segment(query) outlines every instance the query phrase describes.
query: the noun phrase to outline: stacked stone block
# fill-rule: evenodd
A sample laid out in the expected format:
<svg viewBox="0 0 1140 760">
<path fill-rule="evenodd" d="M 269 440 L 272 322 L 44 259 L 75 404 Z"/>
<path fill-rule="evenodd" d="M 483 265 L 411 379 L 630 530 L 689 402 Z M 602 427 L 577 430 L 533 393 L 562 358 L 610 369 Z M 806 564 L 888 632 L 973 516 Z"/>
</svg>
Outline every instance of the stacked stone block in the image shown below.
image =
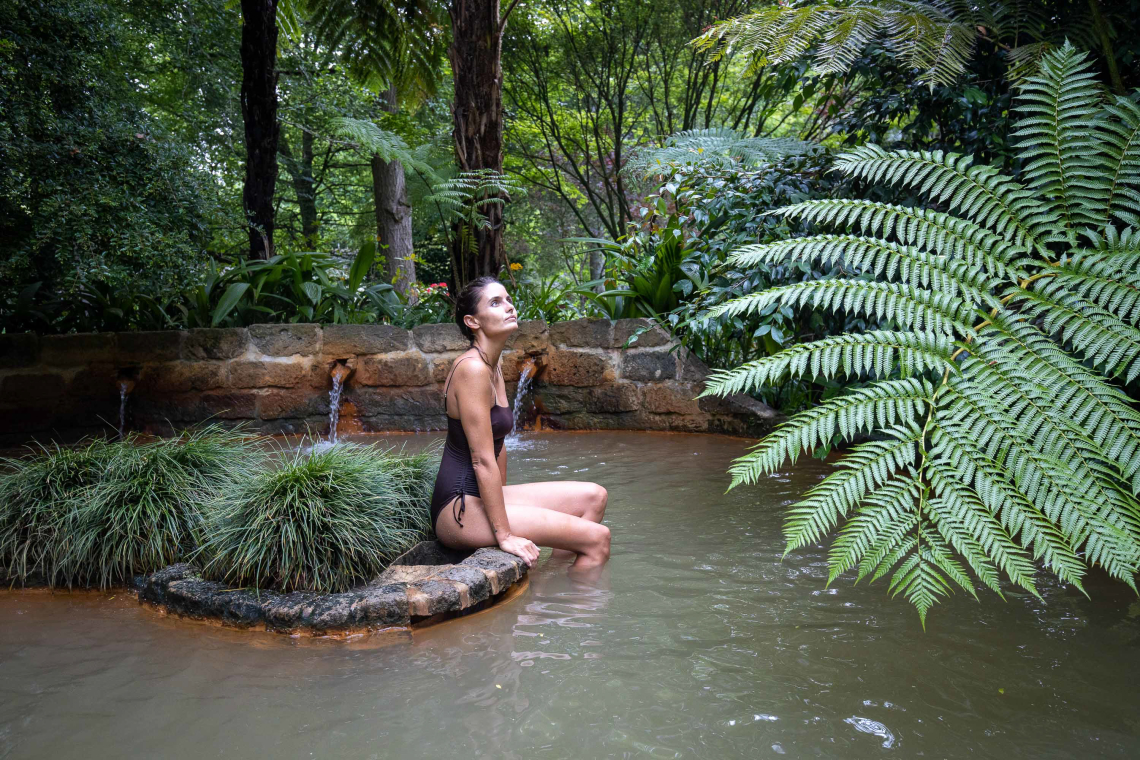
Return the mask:
<svg viewBox="0 0 1140 760">
<path fill-rule="evenodd" d="M 342 416 L 355 419 L 365 431 L 426 431 L 445 427 L 441 388 L 451 363 L 468 346 L 454 324 L 422 325 L 409 331 L 386 325 L 272 325 L 173 332 L 106 333 L 53 336 L 0 335 L 0 444 L 22 443 L 32 438 L 73 438 L 114 429 L 118 424 L 120 383 L 129 383 L 128 428 L 163 434 L 208 420 L 245 424 L 264 433 L 327 433 L 332 366 L 342 362 L 353 368 L 343 395 Z M 502 358 L 511 399 L 522 368 L 531 361 L 537 370 L 529 408 L 531 421 L 546 429 L 635 429 L 763 435 L 777 419 L 773 410 L 747 397 L 696 400 L 708 370 L 698 360 L 670 341 L 668 334 L 642 320 L 580 320 L 548 324 L 524 321 Z"/>
</svg>

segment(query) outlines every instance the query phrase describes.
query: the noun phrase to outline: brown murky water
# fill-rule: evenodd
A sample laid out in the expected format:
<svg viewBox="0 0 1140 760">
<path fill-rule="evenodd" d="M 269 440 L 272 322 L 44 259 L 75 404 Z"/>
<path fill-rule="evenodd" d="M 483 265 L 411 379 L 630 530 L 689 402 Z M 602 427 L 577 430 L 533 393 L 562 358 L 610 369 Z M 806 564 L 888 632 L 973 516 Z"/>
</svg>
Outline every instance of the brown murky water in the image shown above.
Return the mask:
<svg viewBox="0 0 1140 760">
<path fill-rule="evenodd" d="M 932 612 L 925 634 L 907 604 L 887 598 L 884 585 L 840 583 L 826 591 L 823 547 L 781 559 L 781 508 L 822 476 L 826 466 L 808 459 L 786 476 L 724 495 L 726 467 L 745 442 L 706 436 L 594 433 L 525 436 L 512 450 L 510 481 L 577 478 L 597 481 L 608 487 L 615 551 L 605 576 L 594 586 L 570 581 L 562 564 L 544 560 L 525 592 L 513 601 L 470 618 L 383 641 L 306 641 L 226 630 L 161 617 L 125 595 L 0 594 L 0 758 L 237 757 L 316 758 L 642 758 L 826 757 L 1049 758 L 1140 756 L 1140 606 L 1131 592 L 1102 578 L 1089 579 L 1092 600 L 1045 582 L 1045 603 L 1013 592 L 1006 603 L 989 594 L 979 604 L 961 595 Z M 429 436 L 390 438 L 423 446 Z"/>
</svg>

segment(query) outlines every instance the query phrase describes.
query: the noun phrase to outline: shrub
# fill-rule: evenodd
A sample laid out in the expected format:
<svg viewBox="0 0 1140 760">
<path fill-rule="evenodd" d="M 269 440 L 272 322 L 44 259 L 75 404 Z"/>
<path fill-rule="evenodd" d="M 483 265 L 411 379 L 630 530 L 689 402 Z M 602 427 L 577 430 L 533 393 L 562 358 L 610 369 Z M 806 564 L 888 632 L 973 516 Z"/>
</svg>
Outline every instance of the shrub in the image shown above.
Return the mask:
<svg viewBox="0 0 1140 760">
<path fill-rule="evenodd" d="M 206 537 L 199 554 L 204 561 L 203 576 L 228 583 L 274 589 L 338 592 L 367 581 L 385 568 L 390 561 L 430 534 L 428 508 L 437 451 L 432 450 L 413 456 L 365 446 L 341 444 L 322 451 L 282 452 L 278 467 L 254 475 L 220 494 L 210 506 Z"/>
<path fill-rule="evenodd" d="M 831 226 L 838 232 L 744 247 L 731 258 L 741 268 L 787 262 L 842 265 L 846 275 L 785 285 L 735 299 L 713 310 L 714 317 L 750 314 L 774 307 L 804 306 L 882 321 L 886 329 L 844 334 L 800 345 L 714 375 L 705 392 L 723 395 L 779 383 L 789 377 L 866 379 L 869 384 L 798 414 L 734 464 L 732 485 L 758 480 L 807 449 L 872 433 L 876 439 L 859 445 L 791 510 L 785 529 L 789 551 L 811 544 L 844 523 L 829 554 L 830 580 L 850 569 L 874 579 L 890 574 L 890 592 L 909 598 L 922 616 L 956 585 L 975 595 L 974 577 L 999 594 L 1001 576 L 1037 595 L 1034 576 L 1038 564 L 1079 590 L 1087 567 L 1095 565 L 1135 589 L 1140 554 L 1140 414 L 1121 386 L 1140 378 L 1140 236 L 1135 227 L 1118 233 L 1113 224 L 1140 222 L 1140 107 L 1127 97 L 1105 102 L 1082 55 L 1069 46 L 1045 56 L 1040 74 L 1024 87 L 1015 137 L 1026 170 L 1019 181 L 961 155 L 862 148 L 838 159 L 837 168 L 855 179 L 910 188 L 944 210 L 844 199 L 806 201 L 781 210 L 783 217 Z"/>
<path fill-rule="evenodd" d="M 80 448 L 44 447 L 38 455 L 27 459 L 3 459 L 4 470 L 0 477 L 0 573 L 12 582 L 23 583 L 30 579 L 47 579 L 51 571 L 53 546 L 59 517 L 69 509 L 75 494 L 96 484 L 112 455 L 113 445 L 100 438 Z"/>
<path fill-rule="evenodd" d="M 133 439 L 112 443 L 99 439 L 75 451 L 56 447 L 28 460 L 5 460 L 10 469 L 0 480 L 0 559 L 11 580 L 22 584 L 40 577 L 53 586 L 89 585 L 104 588 L 181 560 L 198 545 L 202 526 L 202 505 L 234 481 L 247 478 L 251 468 L 263 459 L 240 432 L 211 426 L 197 432 L 146 443 Z"/>
</svg>

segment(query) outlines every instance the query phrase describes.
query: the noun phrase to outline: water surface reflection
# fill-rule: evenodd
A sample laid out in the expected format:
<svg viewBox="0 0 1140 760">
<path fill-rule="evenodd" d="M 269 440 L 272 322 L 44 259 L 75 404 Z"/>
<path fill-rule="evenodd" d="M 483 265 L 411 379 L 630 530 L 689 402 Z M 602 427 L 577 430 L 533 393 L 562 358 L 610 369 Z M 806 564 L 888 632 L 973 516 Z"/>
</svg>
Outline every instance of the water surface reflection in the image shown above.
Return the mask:
<svg viewBox="0 0 1140 760">
<path fill-rule="evenodd" d="M 793 472 L 723 496 L 726 467 L 744 443 L 715 437 L 593 433 L 527 436 L 511 461 L 511 481 L 570 477 L 594 480 L 609 488 L 614 557 L 601 577 L 590 584 L 567 576 L 565 560 L 543 559 L 524 594 L 499 608 L 409 635 L 325 643 L 243 633 L 163 618 L 121 596 L 108 601 L 105 595 L 0 595 L 0 757 L 245 757 L 271 752 L 277 757 L 712 758 L 751 757 L 1136 757 L 1140 743 L 1133 675 L 1140 664 L 1140 606 L 1131 592 L 1096 576 L 1087 584 L 1093 600 L 1044 582 L 1045 603 L 1013 592 L 1008 600 L 956 598 L 932 612 L 926 634 L 906 604 L 887 600 L 885 587 L 841 582 L 826 590 L 823 546 L 782 559 L 781 510 L 824 474 L 824 465 L 807 459 Z M 424 445 L 430 436 L 410 436 L 409 446 Z"/>
</svg>

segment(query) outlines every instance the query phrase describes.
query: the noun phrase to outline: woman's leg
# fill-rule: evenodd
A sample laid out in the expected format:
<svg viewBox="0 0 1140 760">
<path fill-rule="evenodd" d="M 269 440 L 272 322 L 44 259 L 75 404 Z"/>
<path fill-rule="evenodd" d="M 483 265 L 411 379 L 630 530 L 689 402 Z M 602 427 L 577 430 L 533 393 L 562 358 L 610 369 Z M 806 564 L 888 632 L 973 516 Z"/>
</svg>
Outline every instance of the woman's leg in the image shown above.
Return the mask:
<svg viewBox="0 0 1140 760">
<path fill-rule="evenodd" d="M 602 522 L 607 504 L 608 494 L 605 488 L 595 483 L 575 481 L 546 481 L 504 486 L 504 497 L 507 505 L 515 504 L 539 507 L 569 514 L 598 523 Z"/>
<path fill-rule="evenodd" d="M 602 566 L 610 555 L 610 532 L 607 527 L 587 519 L 553 509 L 509 503 L 505 505 L 512 533 L 528 538 L 536 544 L 574 552 L 578 556 L 571 569 L 581 570 Z M 439 515 L 436 526 L 436 533 L 441 542 L 450 547 L 471 549 L 497 546 L 490 522 L 485 513 L 482 501 L 478 496 L 467 495 L 462 528 L 455 522 L 452 505 L 447 505 Z"/>
</svg>

